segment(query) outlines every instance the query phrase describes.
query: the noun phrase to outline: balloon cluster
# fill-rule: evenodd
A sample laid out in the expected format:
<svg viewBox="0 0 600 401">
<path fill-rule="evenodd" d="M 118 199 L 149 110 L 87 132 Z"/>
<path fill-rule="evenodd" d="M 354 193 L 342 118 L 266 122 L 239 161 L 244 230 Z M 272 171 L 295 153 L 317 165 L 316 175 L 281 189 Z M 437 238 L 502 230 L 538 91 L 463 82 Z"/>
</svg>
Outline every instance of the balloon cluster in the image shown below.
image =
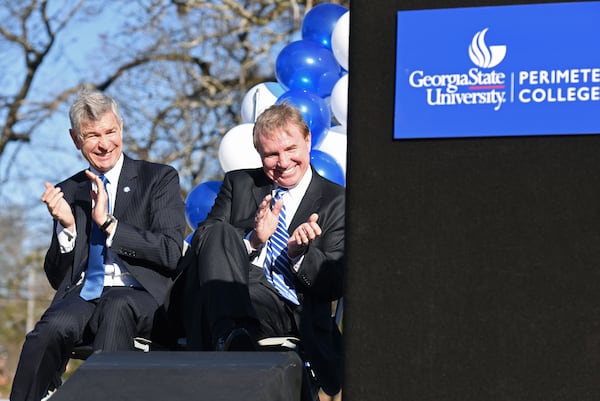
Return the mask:
<svg viewBox="0 0 600 401">
<path fill-rule="evenodd" d="M 304 17 L 301 29 L 302 38 L 287 45 L 278 54 L 275 64 L 276 82 L 266 82 L 255 85 L 243 96 L 241 108 L 241 124 L 234 127 L 225 134 L 219 146 L 218 158 L 222 169 L 226 172 L 237 169 L 261 167 L 261 160 L 252 143 L 252 131 L 256 117 L 271 105 L 286 102 L 297 107 L 311 130 L 311 163 L 319 174 L 341 185 L 345 185 L 346 155 L 349 31 L 349 11 L 344 7 L 330 2 L 314 6 Z M 220 182 L 213 181 L 201 184 L 190 192 L 186 201 L 188 224 L 193 229 L 205 218 L 213 204 Z"/>
</svg>

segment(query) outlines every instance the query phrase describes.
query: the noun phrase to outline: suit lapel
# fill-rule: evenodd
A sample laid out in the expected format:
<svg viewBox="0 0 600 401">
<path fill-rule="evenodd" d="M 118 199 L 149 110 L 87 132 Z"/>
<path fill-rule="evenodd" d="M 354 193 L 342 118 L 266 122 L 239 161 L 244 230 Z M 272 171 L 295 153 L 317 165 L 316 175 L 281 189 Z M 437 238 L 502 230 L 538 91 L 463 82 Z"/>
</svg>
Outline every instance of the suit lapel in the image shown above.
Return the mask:
<svg viewBox="0 0 600 401">
<path fill-rule="evenodd" d="M 258 168 L 251 175 L 253 183 L 251 188 L 253 197 L 255 202 L 254 211 L 262 201 L 266 195 L 271 193 L 274 187 L 273 182 L 267 177 L 262 168 Z"/>
<path fill-rule="evenodd" d="M 90 194 L 91 188 L 91 182 L 86 178 L 79 183 L 74 195 L 74 209 L 78 241 L 76 241 L 74 260 L 74 264 L 72 273 L 71 282 L 75 282 L 79 277 L 85 268 L 85 262 L 88 257 L 89 248 L 88 243 L 89 242 L 88 235 L 90 231 L 91 217 L 91 198 Z"/>
<path fill-rule="evenodd" d="M 117 219 L 123 218 L 131 202 L 132 196 L 135 192 L 138 182 L 137 178 L 138 176 L 134 161 L 124 155 L 124 160 L 118 183 L 116 194 L 116 201 L 114 209 L 114 214 Z"/>
<path fill-rule="evenodd" d="M 312 213 L 318 212 L 321 202 L 322 194 L 321 183 L 316 172 L 313 169 L 313 176 L 304 196 L 298 207 L 298 208 L 289 226 L 288 230 L 291 234 L 294 229 L 304 222 L 306 222 Z"/>
<path fill-rule="evenodd" d="M 257 208 L 267 194 L 270 194 L 274 186 L 270 183 L 265 185 L 257 187 L 252 188 L 252 190 L 256 208 Z"/>
</svg>

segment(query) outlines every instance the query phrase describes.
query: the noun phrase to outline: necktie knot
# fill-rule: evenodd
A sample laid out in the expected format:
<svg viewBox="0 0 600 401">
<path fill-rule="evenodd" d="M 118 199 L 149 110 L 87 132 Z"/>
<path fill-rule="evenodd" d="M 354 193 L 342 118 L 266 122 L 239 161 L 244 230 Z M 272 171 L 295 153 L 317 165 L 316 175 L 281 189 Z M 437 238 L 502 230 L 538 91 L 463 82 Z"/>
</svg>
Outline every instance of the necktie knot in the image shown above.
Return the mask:
<svg viewBox="0 0 600 401">
<path fill-rule="evenodd" d="M 106 178 L 106 176 L 102 174 L 98 177 L 102 180 L 104 188 L 104 189 L 107 195 L 107 212 L 110 212 L 110 199 L 107 185 L 111 182 Z"/>
<path fill-rule="evenodd" d="M 100 175 L 99 177 L 102 181 L 103 183 L 104 189 L 108 194 L 108 190 L 107 186 L 110 182 L 105 175 Z"/>
<path fill-rule="evenodd" d="M 280 187 L 279 186 L 276 190 L 272 200 L 273 204 L 278 201 L 287 193 L 288 189 Z"/>
</svg>

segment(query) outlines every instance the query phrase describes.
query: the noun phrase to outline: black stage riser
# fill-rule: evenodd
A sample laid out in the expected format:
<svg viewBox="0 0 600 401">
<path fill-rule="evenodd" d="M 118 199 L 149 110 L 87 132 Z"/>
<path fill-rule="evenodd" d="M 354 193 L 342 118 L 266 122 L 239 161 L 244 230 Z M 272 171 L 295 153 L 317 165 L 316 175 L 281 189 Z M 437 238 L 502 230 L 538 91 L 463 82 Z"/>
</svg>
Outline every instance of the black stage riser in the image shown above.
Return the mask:
<svg viewBox="0 0 600 401">
<path fill-rule="evenodd" d="M 66 381 L 52 397 L 52 401 L 118 401 L 122 400 L 165 401 L 191 400 L 230 401 L 290 401 L 299 400 L 303 365 L 297 354 L 290 352 L 259 352 L 247 353 L 229 352 L 225 353 L 207 352 L 117 352 L 94 354 Z"/>
</svg>

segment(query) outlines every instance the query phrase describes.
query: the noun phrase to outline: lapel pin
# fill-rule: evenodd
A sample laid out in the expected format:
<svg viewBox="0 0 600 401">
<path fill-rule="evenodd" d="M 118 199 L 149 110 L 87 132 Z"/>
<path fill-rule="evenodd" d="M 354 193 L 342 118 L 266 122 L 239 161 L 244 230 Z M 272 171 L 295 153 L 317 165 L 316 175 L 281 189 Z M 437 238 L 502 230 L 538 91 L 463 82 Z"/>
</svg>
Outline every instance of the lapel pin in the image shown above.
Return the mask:
<svg viewBox="0 0 600 401">
<path fill-rule="evenodd" d="M 130 192 L 130 190 L 131 190 L 129 186 L 127 186 L 123 188 L 123 191 L 126 193 Z"/>
</svg>

